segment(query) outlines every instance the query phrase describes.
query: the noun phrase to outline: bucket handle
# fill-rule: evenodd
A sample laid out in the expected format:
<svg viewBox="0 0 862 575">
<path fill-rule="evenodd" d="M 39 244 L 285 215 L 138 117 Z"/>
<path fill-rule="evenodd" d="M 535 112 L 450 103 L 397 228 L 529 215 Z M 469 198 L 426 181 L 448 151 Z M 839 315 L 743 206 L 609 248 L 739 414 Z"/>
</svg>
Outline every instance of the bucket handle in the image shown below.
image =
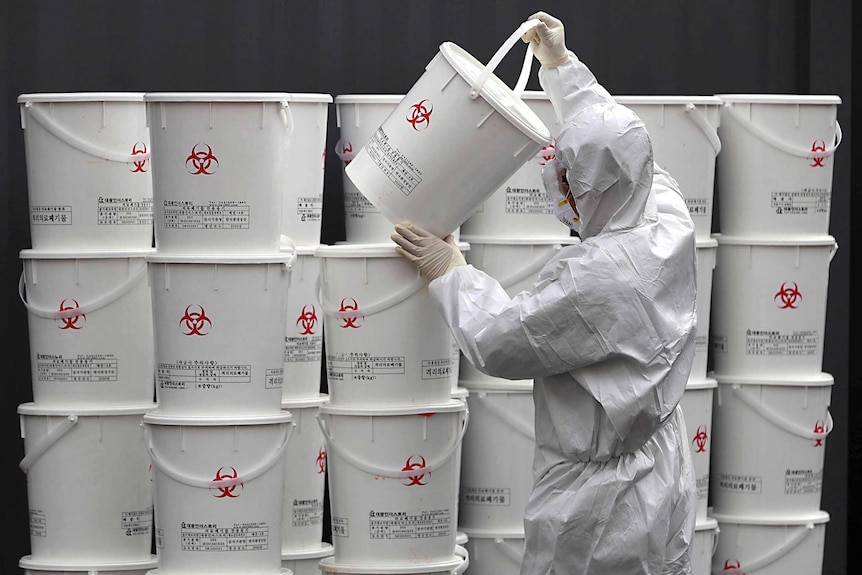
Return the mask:
<svg viewBox="0 0 862 575">
<path fill-rule="evenodd" d="M 62 319 L 74 317 L 91 313 L 115 301 L 127 293 L 146 272 L 147 266 L 142 266 L 125 282 L 91 301 L 77 307 L 64 310 L 59 310 L 40 308 L 27 301 L 25 294 L 25 285 L 24 272 L 20 275 L 19 284 L 19 297 L 30 313 L 45 319 Z"/>
<path fill-rule="evenodd" d="M 836 121 L 835 143 L 824 150 L 815 151 L 798 148 L 781 140 L 755 124 L 747 120 L 728 102 L 724 102 L 723 107 L 728 113 L 729 116 L 735 120 L 743 127 L 769 145 L 776 149 L 785 153 L 796 157 L 818 159 L 830 156 L 836 151 L 842 140 L 842 131 L 838 122 Z"/>
<path fill-rule="evenodd" d="M 813 532 L 814 526 L 813 522 L 809 522 L 795 530 L 796 532 L 782 544 L 778 546 L 763 556 L 746 563 L 744 567 L 727 569 L 722 571 L 722 575 L 745 575 L 746 572 L 751 573 L 760 569 L 772 563 L 785 555 L 791 550 L 800 544 Z"/>
<path fill-rule="evenodd" d="M 285 145 L 289 146 L 294 130 L 294 120 L 291 108 L 287 100 L 282 100 L 280 103 L 279 114 L 287 133 L 287 137 Z"/>
<path fill-rule="evenodd" d="M 522 23 L 506 40 L 492 57 L 479 75 L 474 80 L 471 86 L 470 99 L 476 99 L 479 95 L 485 83 L 505 56 L 527 31 L 537 26 L 541 22 L 537 19 L 531 19 Z M 516 96 L 520 98 L 525 88 L 532 64 L 533 50 L 531 43 L 527 43 L 527 49 L 521 71 L 514 90 Z"/>
<path fill-rule="evenodd" d="M 778 427 L 792 434 L 804 439 L 815 440 L 821 440 L 826 438 L 833 428 L 833 420 L 830 412 L 827 409 L 827 420 L 824 432 L 813 432 L 791 424 L 782 418 L 773 411 L 765 407 L 760 403 L 751 398 L 749 394 L 741 390 L 741 385 L 735 384 L 730 387 L 736 395 L 746 404 L 765 419 L 769 421 Z"/>
<path fill-rule="evenodd" d="M 209 489 L 218 489 L 252 481 L 270 469 L 281 459 L 284 454 L 290 438 L 296 426 L 296 422 L 290 421 L 284 427 L 283 438 L 277 448 L 269 459 L 265 459 L 257 466 L 241 475 L 237 472 L 237 477 L 217 480 L 193 477 L 171 467 L 160 458 L 153 445 L 148 423 L 142 423 L 148 452 L 152 463 L 157 469 L 175 481 L 188 486 Z"/>
<path fill-rule="evenodd" d="M 535 433 L 533 427 L 513 417 L 505 411 L 489 401 L 480 401 L 481 405 L 500 419 L 512 429 L 530 440 L 535 440 Z M 480 400 L 487 396 L 487 394 L 477 393 L 477 399 Z"/>
<path fill-rule="evenodd" d="M 451 575 L 463 575 L 466 571 L 470 563 L 468 550 L 462 545 L 456 545 L 454 555 L 458 557 L 463 558 L 461 564 L 451 571 Z"/>
<path fill-rule="evenodd" d="M 500 537 L 494 537 L 494 545 L 500 550 L 502 555 L 506 557 L 510 561 L 519 566 L 522 563 L 523 559 L 522 553 L 519 553 L 515 548 L 504 539 Z"/>
<path fill-rule="evenodd" d="M 547 262 L 548 261 L 546 257 L 542 256 L 534 259 L 525 266 L 511 275 L 498 280 L 501 285 L 504 289 L 508 289 L 527 278 L 531 276 L 537 276 L 538 273 Z M 553 247 L 559 250 L 562 246 L 558 244 Z"/>
<path fill-rule="evenodd" d="M 688 117 L 696 124 L 707 138 L 714 150 L 717 156 L 721 150 L 721 142 L 718 136 L 715 128 L 711 125 L 702 112 L 701 113 L 693 103 L 687 103 L 684 110 L 688 113 Z"/>
<path fill-rule="evenodd" d="M 325 312 L 331 314 L 340 319 L 350 319 L 368 316 L 384 311 L 406 300 L 427 284 L 421 277 L 417 281 L 410 284 L 398 291 L 381 300 L 354 310 L 340 310 L 331 305 L 329 301 L 325 298 L 322 287 L 321 274 L 318 274 L 316 282 L 316 290 L 318 294 L 318 299 Z"/>
<path fill-rule="evenodd" d="M 402 479 L 414 477 L 420 474 L 433 472 L 447 461 L 461 443 L 466 431 L 469 419 L 469 409 L 465 409 L 463 422 L 455 440 L 446 449 L 443 455 L 427 464 L 424 468 L 413 470 L 388 469 L 365 461 L 349 453 L 333 441 L 321 413 L 317 413 L 318 424 L 330 449 L 348 462 L 353 467 L 371 475 L 395 479 Z"/>
<path fill-rule="evenodd" d="M 30 116 L 50 133 L 68 145 L 92 156 L 102 159 L 121 163 L 142 162 L 150 159 L 151 154 L 147 152 L 140 154 L 125 154 L 106 150 L 92 143 L 78 137 L 52 120 L 45 112 L 31 102 L 26 102 L 24 106 Z"/>
<path fill-rule="evenodd" d="M 78 415 L 69 415 L 50 431 L 28 451 L 19 463 L 19 467 L 25 474 L 28 473 L 34 462 L 50 448 L 55 443 L 73 428 L 78 422 Z"/>
</svg>

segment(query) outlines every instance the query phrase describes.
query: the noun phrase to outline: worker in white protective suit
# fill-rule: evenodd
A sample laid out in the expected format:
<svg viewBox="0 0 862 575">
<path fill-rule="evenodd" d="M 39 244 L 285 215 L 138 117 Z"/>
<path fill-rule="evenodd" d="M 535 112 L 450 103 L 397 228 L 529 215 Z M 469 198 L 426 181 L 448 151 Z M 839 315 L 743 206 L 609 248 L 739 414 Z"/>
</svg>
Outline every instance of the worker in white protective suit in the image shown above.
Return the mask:
<svg viewBox="0 0 862 575">
<path fill-rule="evenodd" d="M 548 194 L 558 203 L 557 216 L 580 235 L 581 242 L 561 248 L 540 271 L 533 288 L 510 298 L 495 279 L 467 264 L 451 236 L 444 241 L 407 221 L 395 226 L 396 251 L 419 268 L 465 356 L 482 372 L 502 379 L 534 379 L 535 431 L 534 484 L 525 513 L 525 547 L 521 575 L 649 575 L 690 573 L 690 545 L 695 532 L 696 494 L 687 436 L 679 403 L 685 390 L 695 351 L 696 246 L 693 223 L 676 181 L 654 163 L 650 140 L 642 121 L 629 109 L 617 104 L 584 64 L 566 48 L 562 22 L 539 11 L 540 24 L 525 34 L 541 64 L 539 81 L 564 123 L 556 144 L 556 158 L 542 172 Z"/>
</svg>

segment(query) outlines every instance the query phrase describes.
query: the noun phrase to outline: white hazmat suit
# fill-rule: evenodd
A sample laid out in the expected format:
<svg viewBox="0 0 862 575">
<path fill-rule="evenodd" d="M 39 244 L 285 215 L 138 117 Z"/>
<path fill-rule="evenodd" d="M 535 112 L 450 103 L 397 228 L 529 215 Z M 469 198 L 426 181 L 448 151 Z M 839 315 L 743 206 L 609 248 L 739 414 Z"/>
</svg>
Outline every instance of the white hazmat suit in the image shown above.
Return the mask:
<svg viewBox="0 0 862 575">
<path fill-rule="evenodd" d="M 675 180 L 653 163 L 651 143 L 644 125 L 631 110 L 617 104 L 584 64 L 566 50 L 568 56 L 539 71 L 540 82 L 564 123 L 556 144 L 556 161 L 563 167 L 579 217 L 580 243 L 562 247 L 540 272 L 533 288 L 510 298 L 495 279 L 465 263 L 458 249 L 406 222 L 395 227 L 399 253 L 416 264 L 431 280 L 429 287 L 464 355 L 483 373 L 505 379 L 534 379 L 535 427 L 534 485 L 525 513 L 525 550 L 521 575 L 639 575 L 690 573 L 690 546 L 695 530 L 696 491 L 683 417 L 678 404 L 685 390 L 695 350 L 696 247 L 693 222 Z M 559 193 L 555 171 L 552 165 L 544 174 L 549 194 Z"/>
</svg>

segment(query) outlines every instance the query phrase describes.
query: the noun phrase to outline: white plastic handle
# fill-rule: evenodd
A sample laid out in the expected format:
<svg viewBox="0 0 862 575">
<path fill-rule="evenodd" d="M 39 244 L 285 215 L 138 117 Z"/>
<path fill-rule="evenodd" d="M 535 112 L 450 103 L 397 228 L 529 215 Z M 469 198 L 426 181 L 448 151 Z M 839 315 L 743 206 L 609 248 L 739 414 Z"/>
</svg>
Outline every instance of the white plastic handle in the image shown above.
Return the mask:
<svg viewBox="0 0 862 575">
<path fill-rule="evenodd" d="M 280 103 L 279 114 L 283 124 L 287 133 L 286 145 L 289 145 L 291 141 L 294 129 L 294 120 L 291 108 L 287 100 L 282 100 Z"/>
<path fill-rule="evenodd" d="M 25 285 L 24 272 L 20 275 L 19 284 L 19 297 L 30 313 L 45 319 L 62 319 L 74 317 L 91 313 L 117 300 L 129 291 L 147 271 L 147 266 L 141 266 L 128 280 L 113 289 L 90 301 L 76 307 L 65 310 L 48 309 L 36 307 L 27 301 L 25 294 Z"/>
<path fill-rule="evenodd" d="M 814 441 L 818 441 L 826 438 L 833 428 L 833 420 L 831 414 L 827 409 L 826 415 L 827 421 L 823 432 L 816 432 L 802 428 L 789 422 L 773 411 L 751 397 L 749 393 L 742 391 L 740 384 L 735 384 L 731 386 L 732 391 L 747 405 L 758 414 L 776 426 L 798 437 Z"/>
<path fill-rule="evenodd" d="M 418 475 L 430 473 L 446 463 L 461 443 L 465 434 L 469 419 L 469 409 L 465 409 L 461 427 L 452 444 L 447 447 L 441 456 L 426 463 L 425 467 L 410 470 L 394 469 L 389 469 L 363 460 L 341 448 L 339 444 L 333 441 L 323 417 L 326 414 L 317 413 L 318 424 L 330 449 L 345 460 L 353 467 L 370 475 L 396 479 L 412 478 Z"/>
<path fill-rule="evenodd" d="M 717 134 L 717 130 L 712 126 L 704 115 L 697 108 L 694 104 L 688 103 L 685 107 L 688 116 L 700 129 L 707 138 L 714 150 L 717 156 L 721 150 L 721 142 Z"/>
<path fill-rule="evenodd" d="M 836 151 L 842 140 L 842 131 L 838 122 L 836 120 L 836 131 L 834 144 L 823 150 L 815 151 L 799 148 L 781 140 L 754 123 L 747 120 L 728 102 L 723 102 L 723 109 L 728 112 L 728 116 L 734 120 L 751 133 L 769 145 L 778 150 L 790 155 L 802 158 L 820 159 L 832 155 Z"/>
<path fill-rule="evenodd" d="M 249 483 L 270 469 L 281 459 L 284 454 L 290 438 L 296 426 L 295 422 L 291 421 L 284 424 L 283 438 L 278 447 L 268 459 L 263 459 L 258 466 L 242 474 L 238 472 L 236 478 L 225 478 L 217 480 L 206 478 L 193 477 L 174 468 L 165 463 L 158 455 L 153 445 L 150 430 L 150 424 L 143 422 L 143 427 L 147 449 L 154 467 L 176 482 L 192 487 L 211 489 L 216 489 L 230 487 L 242 483 Z"/>
<path fill-rule="evenodd" d="M 316 281 L 317 287 L 318 299 L 325 313 L 331 314 L 340 319 L 348 319 L 359 318 L 373 315 L 391 308 L 400 303 L 406 300 L 428 284 L 421 276 L 417 281 L 408 284 L 399 290 L 378 301 L 350 310 L 341 310 L 332 305 L 326 298 L 322 286 L 321 274 L 319 273 Z"/>
<path fill-rule="evenodd" d="M 537 257 L 530 261 L 524 266 L 517 270 L 511 275 L 498 280 L 501 285 L 504 289 L 508 289 L 531 276 L 537 277 L 539 272 L 549 260 L 546 256 L 542 255 L 541 257 Z M 558 250 L 562 248 L 561 243 L 552 247 Z"/>
<path fill-rule="evenodd" d="M 59 424 L 50 431 L 26 453 L 24 457 L 19 463 L 19 467 L 24 473 L 28 473 L 34 462 L 50 448 L 55 443 L 73 428 L 78 422 L 78 415 L 69 415 L 62 420 Z"/>
<path fill-rule="evenodd" d="M 474 80 L 471 86 L 470 98 L 475 99 L 479 96 L 485 83 L 495 70 L 505 56 L 527 31 L 537 26 L 541 22 L 537 19 L 531 19 L 522 23 L 506 40 L 498 49 L 481 72 Z M 531 44 L 527 42 L 527 49 L 520 76 L 517 82 L 514 91 L 519 98 L 522 93 L 527 82 L 527 78 L 531 70 L 533 53 Z"/>
<path fill-rule="evenodd" d="M 495 546 L 500 550 L 502 555 L 517 566 L 520 566 L 523 560 L 523 553 L 517 550 L 509 543 L 504 539 L 496 536 L 494 539 Z"/>
<path fill-rule="evenodd" d="M 808 523 L 795 529 L 793 535 L 784 539 L 783 543 L 763 556 L 759 558 L 749 561 L 737 568 L 730 568 L 721 571 L 721 575 L 745 575 L 745 573 L 751 574 L 776 561 L 801 544 L 813 531 L 814 527 L 814 523 Z"/>
<path fill-rule="evenodd" d="M 531 441 L 535 440 L 535 433 L 533 425 L 524 422 L 514 417 L 513 414 L 507 412 L 488 400 L 488 394 L 476 393 L 476 399 L 478 403 L 473 405 L 480 405 L 492 413 L 506 425 Z"/>
<path fill-rule="evenodd" d="M 280 237 L 280 252 L 284 253 L 289 252 L 291 256 L 290 259 L 283 264 L 286 270 L 291 271 L 298 257 L 298 249 L 295 240 L 288 236 L 281 234 Z"/>
<path fill-rule="evenodd" d="M 35 120 L 50 133 L 68 145 L 92 156 L 102 159 L 121 163 L 142 162 L 150 159 L 150 153 L 134 154 L 123 153 L 106 150 L 73 134 L 65 128 L 56 123 L 38 106 L 34 106 L 32 102 L 26 102 L 24 106 L 30 117 Z"/>
</svg>

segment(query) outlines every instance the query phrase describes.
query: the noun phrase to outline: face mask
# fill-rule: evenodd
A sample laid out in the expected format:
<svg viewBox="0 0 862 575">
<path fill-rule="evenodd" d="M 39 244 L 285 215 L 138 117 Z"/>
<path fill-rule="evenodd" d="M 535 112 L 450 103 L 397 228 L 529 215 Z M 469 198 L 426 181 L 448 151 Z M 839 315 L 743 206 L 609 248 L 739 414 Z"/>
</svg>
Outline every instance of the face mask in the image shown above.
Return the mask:
<svg viewBox="0 0 862 575">
<path fill-rule="evenodd" d="M 543 168 L 542 174 L 545 187 L 553 206 L 554 215 L 558 220 L 577 233 L 580 231 L 580 215 L 574 201 L 571 197 L 569 186 L 567 181 L 565 168 L 554 159 Z"/>
</svg>

